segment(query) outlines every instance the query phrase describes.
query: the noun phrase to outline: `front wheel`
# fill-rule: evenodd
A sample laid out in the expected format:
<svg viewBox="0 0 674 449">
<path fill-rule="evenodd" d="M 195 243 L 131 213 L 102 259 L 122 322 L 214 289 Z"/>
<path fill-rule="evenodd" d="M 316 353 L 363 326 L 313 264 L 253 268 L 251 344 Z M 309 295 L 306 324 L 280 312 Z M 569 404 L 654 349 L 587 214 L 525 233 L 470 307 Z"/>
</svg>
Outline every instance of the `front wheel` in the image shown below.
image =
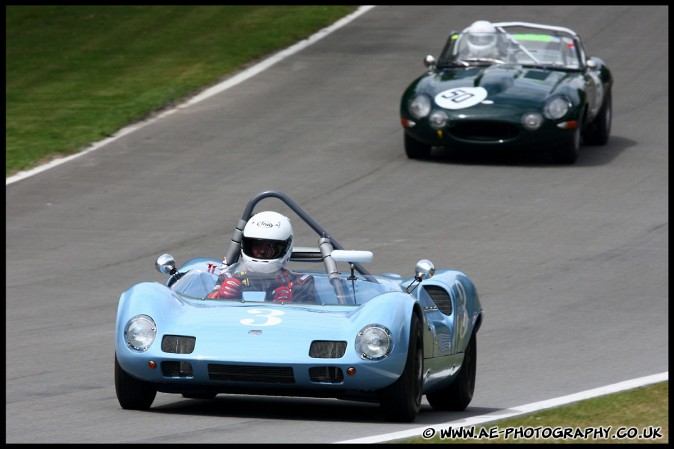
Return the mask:
<svg viewBox="0 0 674 449">
<path fill-rule="evenodd" d="M 595 120 L 583 130 L 583 142 L 589 145 L 596 145 L 598 146 L 605 145 L 608 141 L 610 134 L 612 119 L 612 97 L 611 92 L 609 89 L 605 95 L 602 106 Z"/>
<path fill-rule="evenodd" d="M 142 410 L 146 410 L 150 408 L 156 396 L 157 390 L 155 386 L 151 383 L 136 379 L 130 376 L 123 370 L 119 364 L 115 353 L 115 384 L 116 394 L 120 405 L 123 409 Z"/>
<path fill-rule="evenodd" d="M 577 126 L 573 131 L 570 137 L 566 141 L 562 142 L 552 149 L 552 154 L 551 154 L 553 162 L 560 164 L 574 164 L 577 160 L 581 144 L 582 124 L 583 119 L 582 116 L 577 120 Z"/>
<path fill-rule="evenodd" d="M 388 421 L 397 422 L 410 422 L 414 421 L 420 409 L 421 405 L 423 386 L 423 342 L 421 322 L 417 315 L 413 313 L 411 325 L 408 352 L 405 366 L 403 372 L 396 382 L 382 390 L 380 404 L 385 416 Z"/>
<path fill-rule="evenodd" d="M 436 410 L 449 411 L 463 411 L 468 406 L 472 399 L 475 386 L 477 360 L 476 339 L 476 334 L 474 333 L 471 338 L 465 351 L 464 360 L 460 369 L 459 373 L 453 383 L 441 390 L 426 395 L 428 401 L 432 408 Z"/>
<path fill-rule="evenodd" d="M 411 159 L 424 159 L 428 157 L 431 152 L 432 146 L 419 141 L 411 137 L 406 133 L 404 133 L 404 143 L 406 155 Z"/>
</svg>

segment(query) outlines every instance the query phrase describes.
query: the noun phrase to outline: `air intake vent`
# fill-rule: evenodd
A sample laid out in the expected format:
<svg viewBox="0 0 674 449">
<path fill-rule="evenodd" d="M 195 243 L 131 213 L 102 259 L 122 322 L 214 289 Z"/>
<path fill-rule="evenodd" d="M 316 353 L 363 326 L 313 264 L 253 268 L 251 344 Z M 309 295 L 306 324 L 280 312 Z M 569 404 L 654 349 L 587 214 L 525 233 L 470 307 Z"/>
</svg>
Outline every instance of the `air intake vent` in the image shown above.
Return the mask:
<svg viewBox="0 0 674 449">
<path fill-rule="evenodd" d="M 294 373 L 292 367 L 279 367 L 257 366 L 210 364 L 208 364 L 209 380 L 248 382 L 260 382 L 278 384 L 295 384 Z"/>
<path fill-rule="evenodd" d="M 537 80 L 542 81 L 546 79 L 550 74 L 550 72 L 548 71 L 536 70 L 528 70 L 524 76 L 525 78 Z"/>
<path fill-rule="evenodd" d="M 310 380 L 313 382 L 328 383 L 343 383 L 344 379 L 343 372 L 340 367 L 313 367 L 309 369 Z"/>
<path fill-rule="evenodd" d="M 506 123 L 482 121 L 466 121 L 457 123 L 452 127 L 450 131 L 452 135 L 459 139 L 479 143 L 483 143 L 505 141 L 515 138 L 520 132 L 516 126 Z"/>
<path fill-rule="evenodd" d="M 448 293 L 444 288 L 437 286 L 432 285 L 428 285 L 423 287 L 429 295 L 433 300 L 441 312 L 446 315 L 452 315 L 452 304 L 451 299 Z"/>
<path fill-rule="evenodd" d="M 162 351 L 167 353 L 182 354 L 189 354 L 193 352 L 195 345 L 196 338 L 194 337 L 173 335 L 165 335 L 162 340 L 161 349 Z"/>
<path fill-rule="evenodd" d="M 161 362 L 161 366 L 162 374 L 166 377 L 193 377 L 193 371 L 191 363 L 187 362 L 173 361 L 165 361 Z"/>
<path fill-rule="evenodd" d="M 310 348 L 309 356 L 313 358 L 341 358 L 344 354 L 346 349 L 347 343 L 344 341 L 313 341 Z"/>
</svg>

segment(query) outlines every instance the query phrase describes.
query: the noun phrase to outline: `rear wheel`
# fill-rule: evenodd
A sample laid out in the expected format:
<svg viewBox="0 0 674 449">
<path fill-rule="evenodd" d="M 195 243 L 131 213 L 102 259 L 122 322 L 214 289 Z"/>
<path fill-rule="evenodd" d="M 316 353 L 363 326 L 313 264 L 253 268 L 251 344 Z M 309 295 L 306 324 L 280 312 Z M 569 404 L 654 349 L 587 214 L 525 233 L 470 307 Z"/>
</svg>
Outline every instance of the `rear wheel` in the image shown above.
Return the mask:
<svg viewBox="0 0 674 449">
<path fill-rule="evenodd" d="M 116 394 L 120 405 L 123 409 L 146 410 L 150 408 L 156 396 L 157 390 L 155 386 L 151 383 L 136 379 L 130 376 L 123 370 L 119 364 L 115 353 L 115 384 Z"/>
<path fill-rule="evenodd" d="M 404 143 L 406 155 L 411 159 L 424 159 L 428 157 L 431 152 L 432 146 L 421 142 L 411 137 L 406 133 L 404 133 Z"/>
<path fill-rule="evenodd" d="M 423 386 L 423 343 L 421 322 L 417 315 L 413 314 L 411 325 L 408 353 L 406 363 L 402 374 L 395 383 L 381 391 L 381 407 L 387 420 L 395 422 L 410 422 L 414 421 L 420 409 L 421 405 Z"/>
<path fill-rule="evenodd" d="M 428 401 L 433 409 L 445 411 L 463 411 L 468 406 L 472 399 L 475 387 L 476 369 L 476 334 L 473 334 L 469 342 L 464 355 L 464 359 L 458 375 L 454 382 L 442 390 L 432 393 L 426 395 Z"/>
</svg>

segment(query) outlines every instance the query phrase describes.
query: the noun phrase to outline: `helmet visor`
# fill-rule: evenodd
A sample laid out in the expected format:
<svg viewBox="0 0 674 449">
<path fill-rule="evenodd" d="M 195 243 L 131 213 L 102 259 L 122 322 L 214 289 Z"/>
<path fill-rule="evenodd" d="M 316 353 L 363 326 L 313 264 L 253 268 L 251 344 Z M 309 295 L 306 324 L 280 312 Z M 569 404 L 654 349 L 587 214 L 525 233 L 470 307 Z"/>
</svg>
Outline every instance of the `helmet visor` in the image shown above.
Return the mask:
<svg viewBox="0 0 674 449">
<path fill-rule="evenodd" d="M 468 36 L 469 41 L 473 44 L 479 46 L 485 46 L 490 44 L 495 41 L 495 35 L 492 33 L 473 33 Z"/>
<path fill-rule="evenodd" d="M 243 253 L 252 258 L 266 260 L 277 259 L 284 256 L 292 240 L 291 238 L 284 241 L 264 239 L 257 239 L 244 237 L 242 241 L 242 249 Z"/>
</svg>

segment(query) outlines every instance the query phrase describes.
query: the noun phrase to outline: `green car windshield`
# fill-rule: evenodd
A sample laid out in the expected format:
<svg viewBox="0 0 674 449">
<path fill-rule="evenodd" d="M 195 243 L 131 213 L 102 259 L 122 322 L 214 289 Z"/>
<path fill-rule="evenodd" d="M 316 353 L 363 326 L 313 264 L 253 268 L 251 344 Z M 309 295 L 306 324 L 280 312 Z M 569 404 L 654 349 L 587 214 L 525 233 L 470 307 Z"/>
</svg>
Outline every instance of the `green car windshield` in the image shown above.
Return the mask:
<svg viewBox="0 0 674 449">
<path fill-rule="evenodd" d="M 482 33 L 478 36 L 468 33 L 455 33 L 450 38 L 438 61 L 438 67 L 455 66 L 465 66 L 501 63 L 520 64 L 526 66 L 540 66 L 571 70 L 577 70 L 581 67 L 579 54 L 574 37 L 555 30 L 534 29 L 528 30 L 524 27 L 517 27 L 517 31 L 500 28 L 494 33 Z"/>
</svg>

